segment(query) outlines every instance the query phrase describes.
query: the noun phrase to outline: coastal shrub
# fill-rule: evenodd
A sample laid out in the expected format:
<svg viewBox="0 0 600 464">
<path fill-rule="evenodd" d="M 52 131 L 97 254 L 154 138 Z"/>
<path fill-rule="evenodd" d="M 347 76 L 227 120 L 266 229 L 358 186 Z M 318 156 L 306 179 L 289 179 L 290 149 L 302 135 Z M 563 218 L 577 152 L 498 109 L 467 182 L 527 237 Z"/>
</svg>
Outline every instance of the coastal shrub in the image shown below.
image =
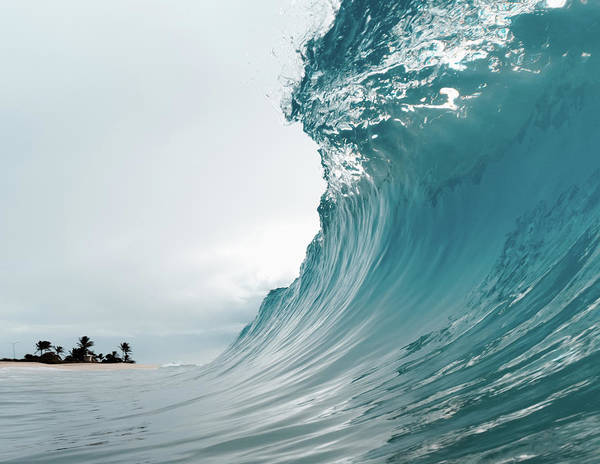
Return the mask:
<svg viewBox="0 0 600 464">
<path fill-rule="evenodd" d="M 47 352 L 45 353 L 39 357 L 39 362 L 49 364 L 58 364 L 62 362 L 61 358 L 55 353 L 51 352 Z"/>
</svg>

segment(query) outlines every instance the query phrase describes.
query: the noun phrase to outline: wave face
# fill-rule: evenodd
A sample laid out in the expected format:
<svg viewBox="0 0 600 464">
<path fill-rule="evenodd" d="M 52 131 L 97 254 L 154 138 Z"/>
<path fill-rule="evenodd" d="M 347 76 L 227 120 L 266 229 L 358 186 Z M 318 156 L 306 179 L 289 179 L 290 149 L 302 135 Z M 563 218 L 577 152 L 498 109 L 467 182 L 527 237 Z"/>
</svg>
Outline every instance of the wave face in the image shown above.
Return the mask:
<svg viewBox="0 0 600 464">
<path fill-rule="evenodd" d="M 165 370 L 139 385 L 132 378 L 120 388 L 119 397 L 135 398 L 135 410 L 125 413 L 106 386 L 101 397 L 111 397 L 100 425 L 78 423 L 60 452 L 41 441 L 28 454 L 15 450 L 11 462 L 66 462 L 341 463 L 598 463 L 600 447 L 600 4 L 595 0 L 511 0 L 343 0 L 327 30 L 308 38 L 302 48 L 304 74 L 284 102 L 284 109 L 319 145 L 328 187 L 319 207 L 322 230 L 310 245 L 298 279 L 289 287 L 272 291 L 264 301 L 256 318 L 221 357 L 203 370 Z"/>
<path fill-rule="evenodd" d="M 273 291 L 263 303 L 259 315 L 218 363 L 233 368 L 249 366 L 269 379 L 279 378 L 290 402 L 301 400 L 312 413 L 309 423 L 321 422 L 311 462 L 406 462 L 415 463 L 518 462 L 597 462 L 600 451 L 600 130 L 600 6 L 598 2 L 452 0 L 343 0 L 329 30 L 308 40 L 303 49 L 305 73 L 284 105 L 289 118 L 301 122 L 306 132 L 319 144 L 328 187 L 319 208 L 322 230 L 311 245 L 299 279 L 288 288 Z M 337 453 L 328 458 L 319 458 L 319 453 Z"/>
</svg>

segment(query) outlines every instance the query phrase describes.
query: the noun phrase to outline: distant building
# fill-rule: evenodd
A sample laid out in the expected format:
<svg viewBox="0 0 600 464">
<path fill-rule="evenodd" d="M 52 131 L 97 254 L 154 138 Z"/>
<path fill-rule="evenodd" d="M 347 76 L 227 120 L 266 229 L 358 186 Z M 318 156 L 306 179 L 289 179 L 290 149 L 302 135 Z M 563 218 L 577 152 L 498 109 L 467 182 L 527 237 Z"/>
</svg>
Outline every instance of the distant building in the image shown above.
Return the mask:
<svg viewBox="0 0 600 464">
<path fill-rule="evenodd" d="M 93 354 L 87 353 L 89 354 L 85 354 L 83 358 L 84 362 L 96 362 L 96 361 Z"/>
</svg>

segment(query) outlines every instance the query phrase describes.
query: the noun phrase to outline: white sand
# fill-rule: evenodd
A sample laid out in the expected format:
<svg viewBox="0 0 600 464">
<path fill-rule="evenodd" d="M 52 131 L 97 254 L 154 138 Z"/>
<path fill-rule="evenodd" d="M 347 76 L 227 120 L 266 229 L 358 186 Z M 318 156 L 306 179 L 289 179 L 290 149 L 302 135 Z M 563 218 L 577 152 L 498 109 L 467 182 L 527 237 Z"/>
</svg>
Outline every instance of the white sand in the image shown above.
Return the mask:
<svg viewBox="0 0 600 464">
<path fill-rule="evenodd" d="M 139 364 L 119 363 L 110 364 L 108 363 L 77 363 L 55 364 L 47 364 L 35 362 L 22 362 L 0 361 L 0 369 L 5 368 L 47 368 L 71 371 L 100 371 L 123 370 L 141 370 L 158 369 L 158 365 Z"/>
</svg>

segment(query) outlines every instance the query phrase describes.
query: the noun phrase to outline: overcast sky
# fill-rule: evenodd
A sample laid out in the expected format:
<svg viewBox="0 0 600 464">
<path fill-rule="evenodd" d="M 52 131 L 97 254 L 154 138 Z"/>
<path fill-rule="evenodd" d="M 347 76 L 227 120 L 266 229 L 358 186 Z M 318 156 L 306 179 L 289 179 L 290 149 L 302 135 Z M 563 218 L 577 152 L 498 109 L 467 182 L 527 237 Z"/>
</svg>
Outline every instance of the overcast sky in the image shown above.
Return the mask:
<svg viewBox="0 0 600 464">
<path fill-rule="evenodd" d="M 279 0 L 164 1 L 152 0 L 86 1 L 40 1 L 3 2 L 0 18 L 0 284 L 0 357 L 11 354 L 10 342 L 19 341 L 17 355 L 32 351 L 35 340 L 48 339 L 69 349 L 80 334 L 96 340 L 96 352 L 110 352 L 123 339 L 133 344 L 135 358 L 143 362 L 206 361 L 222 350 L 255 315 L 260 301 L 270 288 L 289 284 L 297 273 L 307 245 L 318 229 L 317 204 L 324 185 L 315 145 L 297 126 L 285 126 L 275 99 L 265 95 L 276 90 L 282 60 L 271 53 L 285 34 Z"/>
</svg>

